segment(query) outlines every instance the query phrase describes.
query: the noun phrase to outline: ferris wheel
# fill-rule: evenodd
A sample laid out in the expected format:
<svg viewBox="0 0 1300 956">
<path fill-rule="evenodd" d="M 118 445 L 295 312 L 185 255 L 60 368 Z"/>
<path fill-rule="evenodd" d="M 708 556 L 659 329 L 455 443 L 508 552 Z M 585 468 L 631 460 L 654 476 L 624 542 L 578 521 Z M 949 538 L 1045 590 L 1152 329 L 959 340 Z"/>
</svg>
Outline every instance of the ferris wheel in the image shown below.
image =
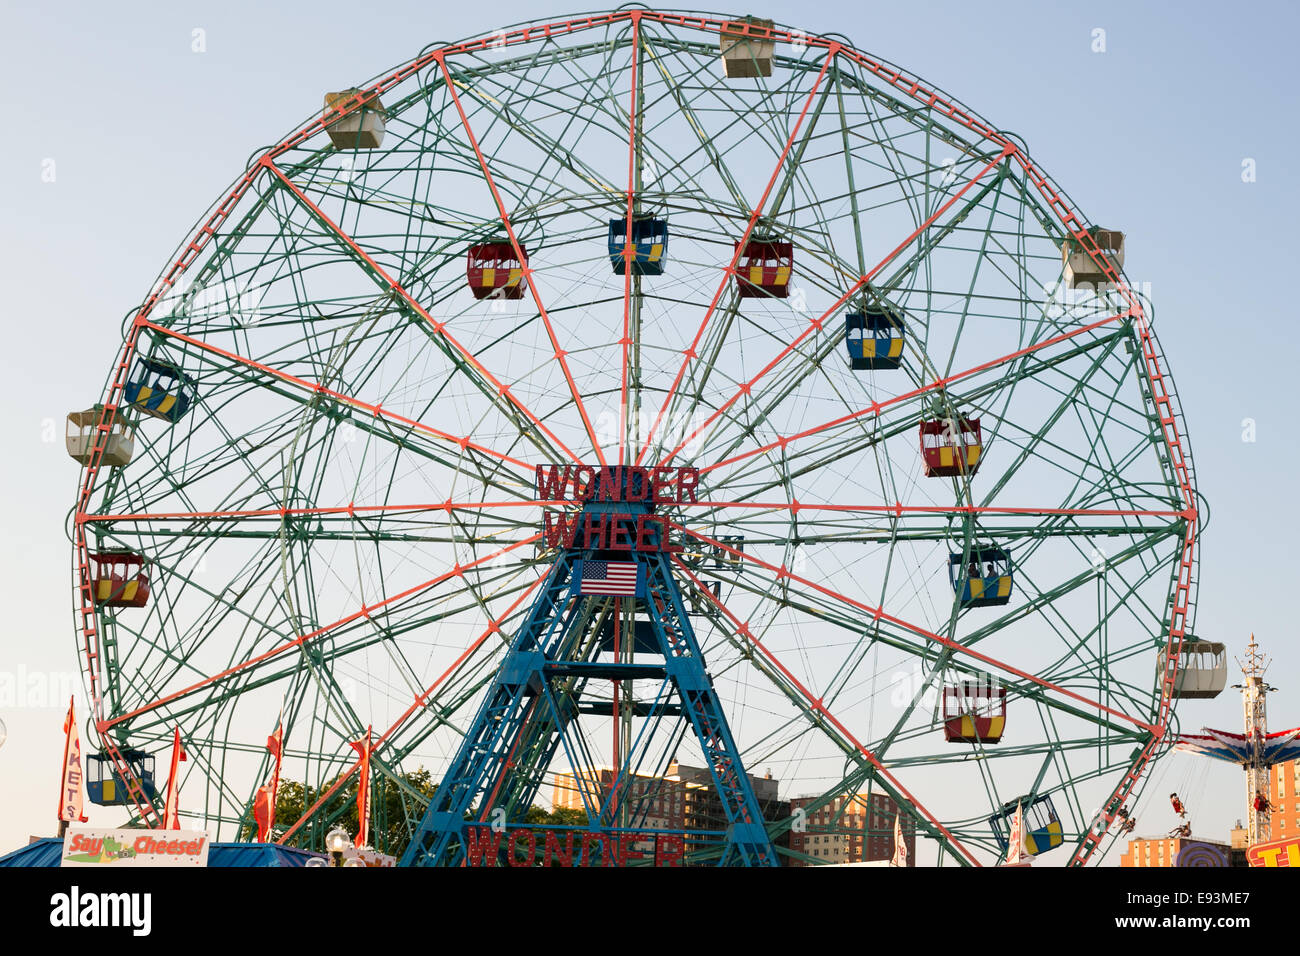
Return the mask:
<svg viewBox="0 0 1300 956">
<path fill-rule="evenodd" d="M 68 449 L 83 467 L 73 525 L 76 634 L 94 707 L 92 793 L 146 822 L 159 814 L 152 756 L 179 729 L 187 750 L 181 814 L 221 839 L 246 833 L 273 731 L 283 727 L 284 771 L 314 796 L 279 839 L 319 843 L 360 769 L 353 743 L 373 728 L 372 786 L 391 788 L 409 863 L 464 863 L 478 824 L 515 828 L 568 785 L 591 833 L 683 832 L 679 862 L 831 863 L 830 836 L 916 833 L 924 862 L 992 864 L 1004 859 L 1018 806 L 1027 851 L 1059 864 L 1100 860 L 1120 806 L 1136 798 L 1145 766 L 1169 746 L 1181 640 L 1192 628 L 1198 502 L 1182 413 L 1144 302 L 1123 278 L 1124 234 L 1090 225 L 1020 143 L 933 87 L 835 35 L 815 36 L 759 19 L 657 12 L 635 6 L 439 44 L 368 82 L 326 96 L 324 110 L 251 163 L 202 218 L 128 322 L 100 404 L 69 416 Z M 718 823 L 691 831 L 659 787 L 692 767 Z M 431 800 L 403 775 L 420 766 L 441 784 Z M 828 820 L 824 845 L 806 824 Z"/>
</svg>

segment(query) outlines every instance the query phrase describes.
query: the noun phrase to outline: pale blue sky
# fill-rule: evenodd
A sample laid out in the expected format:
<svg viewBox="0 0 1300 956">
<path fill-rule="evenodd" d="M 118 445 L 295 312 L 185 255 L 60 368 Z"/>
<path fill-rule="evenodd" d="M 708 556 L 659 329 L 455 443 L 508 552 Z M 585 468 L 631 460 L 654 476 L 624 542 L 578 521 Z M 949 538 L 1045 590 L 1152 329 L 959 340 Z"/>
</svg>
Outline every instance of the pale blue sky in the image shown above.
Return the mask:
<svg viewBox="0 0 1300 956">
<path fill-rule="evenodd" d="M 859 48 L 900 64 L 965 102 L 996 126 L 1017 133 L 1091 220 L 1124 229 L 1128 237 L 1126 270 L 1134 283 L 1150 283 L 1158 332 L 1184 404 L 1202 491 L 1212 515 L 1203 547 L 1197 631 L 1239 652 L 1252 630 L 1274 656 L 1273 728 L 1300 724 L 1299 659 L 1290 607 L 1300 566 L 1289 524 L 1300 454 L 1284 437 L 1298 349 L 1288 288 L 1297 268 L 1291 228 L 1300 214 L 1297 71 L 1292 43 L 1300 22 L 1295 5 L 1126 2 L 918 2 L 907 3 L 769 2 L 751 11 L 812 32 L 844 34 Z M 521 20 L 573 12 L 565 1 L 501 2 L 489 5 L 202 2 L 104 4 L 5 0 L 0 17 L 0 89 L 6 133 L 0 157 L 0 281 L 6 293 L 0 437 L 8 454 L 0 485 L 6 505 L 0 556 L 7 625 L 0 639 L 0 675 L 38 675 L 38 683 L 15 705 L 0 699 L 10 738 L 0 751 L 0 852 L 53 830 L 63 699 L 40 704 L 35 687 L 58 688 L 77 673 L 65 519 L 73 501 L 78 470 L 62 450 L 62 415 L 96 400 L 120 338 L 122 317 L 143 297 L 175 244 L 253 154 L 319 109 L 322 91 L 351 85 L 412 56 L 430 42 L 481 33 Z M 1203 790 L 1186 794 L 1199 835 L 1222 836 L 1243 810 L 1241 772 L 1179 756 L 1157 770 L 1156 796 L 1204 778 Z M 1184 728 L 1240 726 L 1239 700 L 1233 694 L 1180 707 Z M 1141 831 L 1168 830 L 1166 807 L 1150 805 Z M 1241 182 L 1244 158 L 1257 161 L 1257 182 Z M 1106 53 L 1092 53 L 1094 28 L 1106 30 Z M 1241 440 L 1246 417 L 1257 422 L 1257 442 Z M 191 51 L 194 29 L 205 30 L 206 53 Z M 55 182 L 41 181 L 46 161 L 54 160 Z"/>
</svg>

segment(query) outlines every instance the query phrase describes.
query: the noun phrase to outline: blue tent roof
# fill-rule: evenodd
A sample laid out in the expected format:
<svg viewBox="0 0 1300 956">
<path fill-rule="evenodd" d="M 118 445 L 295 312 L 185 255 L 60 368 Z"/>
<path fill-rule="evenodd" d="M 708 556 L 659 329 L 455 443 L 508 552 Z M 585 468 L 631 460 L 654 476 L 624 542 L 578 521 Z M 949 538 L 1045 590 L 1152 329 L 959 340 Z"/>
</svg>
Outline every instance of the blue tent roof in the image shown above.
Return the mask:
<svg viewBox="0 0 1300 956">
<path fill-rule="evenodd" d="M 323 856 L 296 848 L 266 843 L 212 843 L 209 847 L 208 867 L 303 867 L 310 858 Z M 0 867 L 59 867 L 64 840 L 58 838 L 42 838 L 26 846 L 0 857 Z"/>
</svg>

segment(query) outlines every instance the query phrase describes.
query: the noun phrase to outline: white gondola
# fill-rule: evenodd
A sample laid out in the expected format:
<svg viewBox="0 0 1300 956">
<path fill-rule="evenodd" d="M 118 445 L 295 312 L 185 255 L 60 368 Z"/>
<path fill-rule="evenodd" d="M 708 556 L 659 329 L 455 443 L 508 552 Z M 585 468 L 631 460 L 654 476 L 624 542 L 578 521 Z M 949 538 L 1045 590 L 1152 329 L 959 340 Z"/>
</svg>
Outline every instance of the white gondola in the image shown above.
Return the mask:
<svg viewBox="0 0 1300 956">
<path fill-rule="evenodd" d="M 384 138 L 386 116 L 381 102 L 376 96 L 363 107 L 355 108 L 337 119 L 330 121 L 336 107 L 342 106 L 359 95 L 361 90 L 353 88 L 335 93 L 325 93 L 325 116 L 329 135 L 334 146 L 341 150 L 378 149 Z"/>
<path fill-rule="evenodd" d="M 1179 657 L 1174 696 L 1187 699 L 1210 699 L 1218 696 L 1226 687 L 1227 675 L 1226 646 L 1222 643 L 1184 639 Z M 1166 651 L 1161 649 L 1158 659 L 1158 675 L 1163 675 L 1166 662 Z"/>
<path fill-rule="evenodd" d="M 1083 245 L 1071 236 L 1062 243 L 1063 275 L 1065 286 L 1070 289 L 1082 287 L 1101 290 L 1114 287 L 1114 283 L 1090 253 Z M 1124 234 L 1118 231 L 1094 227 L 1088 230 L 1102 256 L 1116 273 L 1122 270 L 1124 262 Z"/>
<path fill-rule="evenodd" d="M 720 35 L 720 46 L 724 76 L 729 78 L 771 77 L 776 42 L 769 36 L 775 21 L 753 17 L 746 17 L 741 20 L 727 22 Z M 768 31 L 766 36 L 759 36 L 764 31 Z"/>
<path fill-rule="evenodd" d="M 90 464 L 93 455 L 96 431 L 102 415 L 102 406 L 97 405 L 84 411 L 69 413 L 67 417 L 66 446 L 69 455 L 84 466 Z M 125 466 L 131 459 L 134 447 L 134 430 L 120 413 L 115 415 L 106 441 L 100 464 L 115 467 Z"/>
</svg>

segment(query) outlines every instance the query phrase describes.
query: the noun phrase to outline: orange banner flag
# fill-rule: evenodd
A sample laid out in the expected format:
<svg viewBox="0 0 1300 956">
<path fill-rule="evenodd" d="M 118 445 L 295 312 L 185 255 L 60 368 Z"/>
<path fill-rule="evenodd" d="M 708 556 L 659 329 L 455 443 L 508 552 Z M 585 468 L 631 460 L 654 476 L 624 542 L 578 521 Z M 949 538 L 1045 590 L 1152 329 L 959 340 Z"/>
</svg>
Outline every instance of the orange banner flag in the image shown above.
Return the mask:
<svg viewBox="0 0 1300 956">
<path fill-rule="evenodd" d="M 258 789 L 254 799 L 254 817 L 257 824 L 257 842 L 268 842 L 273 831 L 282 757 L 283 733 L 282 725 L 278 723 L 275 732 L 267 739 L 267 748 L 274 760 L 271 777 L 269 781 Z"/>
<path fill-rule="evenodd" d="M 81 746 L 74 712 L 75 698 L 70 698 L 69 710 L 64 722 L 65 744 L 62 767 L 61 787 L 58 819 L 62 822 L 86 822 L 87 818 L 83 815 L 84 786 L 84 777 L 81 758 Z"/>
<path fill-rule="evenodd" d="M 171 759 L 169 778 L 166 793 L 163 829 L 181 829 L 179 819 L 179 793 L 178 766 L 179 762 L 187 760 L 187 756 L 182 747 L 178 726 L 174 731 L 174 740 Z"/>
<path fill-rule="evenodd" d="M 355 846 L 368 846 L 370 771 L 370 759 L 372 748 L 372 726 L 368 726 L 364 740 L 351 742 L 351 746 L 360 754 L 359 781 L 357 803 L 359 822 L 359 829 L 355 842 Z"/>
</svg>

